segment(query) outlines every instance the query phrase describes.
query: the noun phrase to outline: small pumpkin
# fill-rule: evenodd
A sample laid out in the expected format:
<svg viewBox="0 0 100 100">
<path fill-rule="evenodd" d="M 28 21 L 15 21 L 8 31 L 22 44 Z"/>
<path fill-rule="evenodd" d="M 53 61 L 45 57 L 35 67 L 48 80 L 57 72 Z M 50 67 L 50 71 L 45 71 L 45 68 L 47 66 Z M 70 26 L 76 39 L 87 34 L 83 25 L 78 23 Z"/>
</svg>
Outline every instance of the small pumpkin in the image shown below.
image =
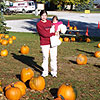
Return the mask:
<svg viewBox="0 0 100 100">
<path fill-rule="evenodd" d="M 97 47 L 100 48 L 100 43 L 99 44 L 98 42 Z"/>
<path fill-rule="evenodd" d="M 100 51 L 96 51 L 94 54 L 95 57 L 99 58 L 100 56 Z"/>
<path fill-rule="evenodd" d="M 4 36 L 4 34 L 0 34 L 0 37 L 3 38 Z"/>
<path fill-rule="evenodd" d="M 17 87 L 12 86 L 10 87 L 5 91 L 5 95 L 7 99 L 12 100 L 19 100 L 21 97 L 21 92 L 19 88 Z"/>
<path fill-rule="evenodd" d="M 62 43 L 63 42 L 63 38 L 60 37 L 59 39 Z"/>
<path fill-rule="evenodd" d="M 35 77 L 30 80 L 29 84 L 30 88 L 34 90 L 41 91 L 45 88 L 45 79 L 41 76 L 37 77 Z"/>
<path fill-rule="evenodd" d="M 68 37 L 64 37 L 64 40 L 65 42 L 69 42 L 70 40 Z"/>
<path fill-rule="evenodd" d="M 72 28 L 75 30 L 77 30 L 77 27 L 75 26 Z"/>
<path fill-rule="evenodd" d="M 71 37 L 71 41 L 74 42 L 75 42 L 76 38 L 75 40 L 75 37 Z"/>
<path fill-rule="evenodd" d="M 4 38 L 7 38 L 5 39 L 9 38 L 9 35 L 5 35 Z"/>
<path fill-rule="evenodd" d="M 8 44 L 8 40 L 2 40 L 1 44 L 5 46 L 6 45 Z"/>
<path fill-rule="evenodd" d="M 2 43 L 3 39 L 0 39 L 0 43 Z"/>
<path fill-rule="evenodd" d="M 59 88 L 57 92 L 58 99 L 59 97 L 60 99 L 62 95 L 63 96 L 65 100 L 75 100 L 76 98 L 74 90 L 70 84 L 62 84 Z"/>
<path fill-rule="evenodd" d="M 87 38 L 85 39 L 87 43 L 91 42 L 90 38 Z"/>
<path fill-rule="evenodd" d="M 13 40 L 8 40 L 8 43 L 11 44 L 13 43 Z"/>
<path fill-rule="evenodd" d="M 71 26 L 68 28 L 71 30 L 74 28 Z"/>
<path fill-rule="evenodd" d="M 28 54 L 29 52 L 29 47 L 27 46 L 22 46 L 20 51 L 21 51 L 22 54 Z"/>
<path fill-rule="evenodd" d="M 34 73 L 32 69 L 30 68 L 23 68 L 21 71 L 21 79 L 23 82 L 27 82 L 26 81 L 31 79 L 34 75 Z"/>
<path fill-rule="evenodd" d="M 83 65 L 87 63 L 87 59 L 86 55 L 80 54 L 79 54 L 76 59 L 77 64 L 82 65 Z"/>
<path fill-rule="evenodd" d="M 14 40 L 16 40 L 16 37 L 14 36 L 10 37 Z"/>
<path fill-rule="evenodd" d="M 67 32 L 70 34 L 71 34 L 71 32 Z"/>
<path fill-rule="evenodd" d="M 7 56 L 8 54 L 8 53 L 7 49 L 3 49 L 5 50 L 1 50 L 0 55 L 3 56 Z"/>
</svg>

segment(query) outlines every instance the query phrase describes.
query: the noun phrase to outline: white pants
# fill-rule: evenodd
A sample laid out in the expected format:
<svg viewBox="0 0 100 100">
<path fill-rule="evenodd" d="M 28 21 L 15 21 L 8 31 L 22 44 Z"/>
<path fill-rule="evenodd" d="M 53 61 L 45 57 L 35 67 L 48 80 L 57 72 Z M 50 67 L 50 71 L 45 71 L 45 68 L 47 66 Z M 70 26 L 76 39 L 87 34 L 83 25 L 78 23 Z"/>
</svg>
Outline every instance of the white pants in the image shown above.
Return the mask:
<svg viewBox="0 0 100 100">
<path fill-rule="evenodd" d="M 57 75 L 57 46 L 52 48 L 50 48 L 50 45 L 43 45 L 42 47 L 41 45 L 43 56 L 43 64 L 42 62 L 43 73 L 42 74 L 48 75 L 48 63 L 49 53 L 49 49 L 50 51 L 50 55 L 51 63 L 50 61 L 51 71 L 52 76 L 53 75 Z"/>
</svg>

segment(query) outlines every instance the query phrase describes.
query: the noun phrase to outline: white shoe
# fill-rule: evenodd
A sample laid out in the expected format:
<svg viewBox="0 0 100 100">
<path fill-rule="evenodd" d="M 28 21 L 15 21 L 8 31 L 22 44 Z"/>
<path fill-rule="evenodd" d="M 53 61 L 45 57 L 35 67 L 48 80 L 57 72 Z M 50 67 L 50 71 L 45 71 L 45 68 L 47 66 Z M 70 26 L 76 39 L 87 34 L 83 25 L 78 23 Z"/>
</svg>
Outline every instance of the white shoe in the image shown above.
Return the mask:
<svg viewBox="0 0 100 100">
<path fill-rule="evenodd" d="M 49 75 L 48 74 L 44 74 L 44 72 L 41 76 L 45 77 Z"/>
<path fill-rule="evenodd" d="M 51 76 L 57 78 L 57 75 L 53 75 Z"/>
</svg>

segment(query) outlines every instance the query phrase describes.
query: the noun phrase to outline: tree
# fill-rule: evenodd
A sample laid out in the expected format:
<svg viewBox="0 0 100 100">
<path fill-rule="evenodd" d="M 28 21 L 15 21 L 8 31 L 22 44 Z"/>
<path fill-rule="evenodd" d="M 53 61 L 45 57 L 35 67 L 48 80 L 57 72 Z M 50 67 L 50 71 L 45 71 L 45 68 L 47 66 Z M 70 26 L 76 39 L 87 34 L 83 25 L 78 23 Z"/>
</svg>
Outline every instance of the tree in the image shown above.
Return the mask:
<svg viewBox="0 0 100 100">
<path fill-rule="evenodd" d="M 35 1 L 45 3 L 47 1 L 54 4 L 55 5 L 56 5 L 59 10 L 63 10 L 65 5 L 71 5 L 71 11 L 72 9 L 73 4 L 74 5 L 78 8 L 80 4 L 81 8 L 83 7 L 85 10 L 86 8 L 88 5 L 88 4 L 92 4 L 93 6 L 93 1 L 95 0 L 37 0 Z"/>
<path fill-rule="evenodd" d="M 7 33 L 6 28 L 7 30 L 6 23 L 4 22 L 5 20 L 5 19 L 3 15 L 4 8 L 5 6 L 4 2 L 0 2 L 0 33 Z"/>
</svg>

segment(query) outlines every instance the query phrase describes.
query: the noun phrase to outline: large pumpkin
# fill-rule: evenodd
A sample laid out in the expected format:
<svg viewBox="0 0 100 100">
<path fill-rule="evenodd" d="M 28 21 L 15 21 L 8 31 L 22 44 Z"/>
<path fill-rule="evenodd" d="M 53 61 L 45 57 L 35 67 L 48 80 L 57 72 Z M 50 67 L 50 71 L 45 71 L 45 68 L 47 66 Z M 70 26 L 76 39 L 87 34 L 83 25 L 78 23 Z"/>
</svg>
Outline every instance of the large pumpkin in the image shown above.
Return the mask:
<svg viewBox="0 0 100 100">
<path fill-rule="evenodd" d="M 8 40 L 2 40 L 1 44 L 3 45 L 7 45 L 8 44 Z"/>
<path fill-rule="evenodd" d="M 19 100 L 21 97 L 21 92 L 19 88 L 17 87 L 11 86 L 13 87 L 8 88 L 5 92 L 5 96 L 6 96 L 8 100 Z"/>
<path fill-rule="evenodd" d="M 77 64 L 82 65 L 83 65 L 87 63 L 87 59 L 86 55 L 80 54 L 79 54 L 76 59 Z"/>
<path fill-rule="evenodd" d="M 35 77 L 30 80 L 29 85 L 31 89 L 39 91 L 43 90 L 45 87 L 45 79 L 41 76 L 37 77 Z"/>
<path fill-rule="evenodd" d="M 99 44 L 98 42 L 97 47 L 100 48 L 100 43 Z"/>
<path fill-rule="evenodd" d="M 26 93 L 26 86 L 23 82 L 19 81 L 16 81 L 18 82 L 12 83 L 10 84 L 5 87 L 5 91 L 11 87 L 13 86 L 14 87 L 18 87 L 19 88 L 21 92 L 21 96 L 25 95 Z"/>
<path fill-rule="evenodd" d="M 8 53 L 7 49 L 3 49 L 5 50 L 1 50 L 0 55 L 3 56 L 7 56 L 8 54 Z"/>
<path fill-rule="evenodd" d="M 30 68 L 23 68 L 21 71 L 21 79 L 23 82 L 27 82 L 26 81 L 31 79 L 34 75 L 34 73 L 32 69 Z"/>
<path fill-rule="evenodd" d="M 75 100 L 76 98 L 74 90 L 71 85 L 67 84 L 62 84 L 59 88 L 57 94 L 57 95 L 60 99 L 62 95 L 63 96 L 65 100 Z"/>
<path fill-rule="evenodd" d="M 21 53 L 24 54 L 28 54 L 29 52 L 29 47 L 27 46 L 22 46 L 21 49 Z"/>
<path fill-rule="evenodd" d="M 26 86 L 23 82 L 19 81 L 15 83 L 14 82 L 14 87 L 18 87 L 21 91 L 21 94 L 22 96 L 26 94 Z"/>
<path fill-rule="evenodd" d="M 100 56 L 100 51 L 96 51 L 94 54 L 95 57 L 99 58 Z"/>
</svg>

